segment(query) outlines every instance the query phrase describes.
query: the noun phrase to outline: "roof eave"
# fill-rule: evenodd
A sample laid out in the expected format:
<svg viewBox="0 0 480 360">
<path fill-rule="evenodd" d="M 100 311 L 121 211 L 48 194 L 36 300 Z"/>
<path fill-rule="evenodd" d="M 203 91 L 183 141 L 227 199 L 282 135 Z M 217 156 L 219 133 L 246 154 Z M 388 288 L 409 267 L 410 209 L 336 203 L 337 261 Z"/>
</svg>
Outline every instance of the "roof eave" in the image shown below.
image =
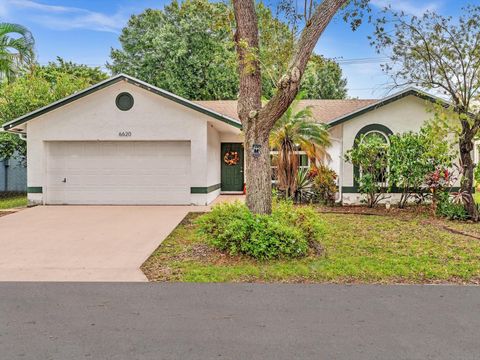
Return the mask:
<svg viewBox="0 0 480 360">
<path fill-rule="evenodd" d="M 29 121 L 37 117 L 47 113 L 92 93 L 114 84 L 120 81 L 124 81 L 140 87 L 163 97 L 181 104 L 194 110 L 224 122 L 239 129 L 242 129 L 242 125 L 236 120 L 206 108 L 174 94 L 156 87 L 140 80 L 125 74 L 119 74 L 112 77 L 62 99 L 61 99 L 46 106 L 26 114 L 18 118 L 6 123 L 1 127 L 4 131 L 18 133 L 14 128 Z"/>
<path fill-rule="evenodd" d="M 433 103 L 438 102 L 442 103 L 445 107 L 451 105 L 445 100 L 427 93 L 419 89 L 410 87 L 398 93 L 392 95 L 383 99 L 347 114 L 339 117 L 329 122 L 328 125 L 332 127 L 341 124 L 354 118 L 361 115 L 379 108 L 408 96 L 415 96 L 429 101 Z"/>
</svg>

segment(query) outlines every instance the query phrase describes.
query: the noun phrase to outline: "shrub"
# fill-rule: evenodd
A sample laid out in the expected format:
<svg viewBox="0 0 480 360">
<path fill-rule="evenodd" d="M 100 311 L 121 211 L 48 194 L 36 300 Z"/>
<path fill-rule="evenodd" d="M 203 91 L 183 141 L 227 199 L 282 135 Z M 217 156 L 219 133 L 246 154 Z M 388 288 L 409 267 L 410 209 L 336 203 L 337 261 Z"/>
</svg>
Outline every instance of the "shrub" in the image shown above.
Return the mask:
<svg viewBox="0 0 480 360">
<path fill-rule="evenodd" d="M 197 221 L 199 234 L 205 237 L 208 243 L 220 250 L 225 251 L 232 255 L 243 254 L 261 260 L 302 257 L 308 254 L 309 245 L 319 241 L 324 231 L 324 225 L 320 220 L 315 210 L 311 207 L 295 207 L 291 201 L 274 201 L 272 215 L 256 215 L 251 213 L 245 205 L 239 202 L 221 204 L 214 206 L 211 212 L 200 217 Z"/>
<path fill-rule="evenodd" d="M 455 156 L 452 150 L 452 144 L 443 138 L 439 138 L 435 133 L 431 125 L 428 124 L 421 129 L 419 133 L 409 132 L 389 136 L 390 144 L 388 152 L 389 183 L 390 187 L 394 186 L 400 189 L 402 194 L 399 203 L 399 208 L 404 208 L 410 198 L 415 197 L 422 199 L 423 187 L 427 175 L 439 167 L 444 168 L 448 168 L 452 166 L 452 162 Z"/>
<path fill-rule="evenodd" d="M 337 175 L 334 170 L 331 169 L 324 165 L 320 165 L 313 173 L 312 171 L 313 183 L 314 183 L 313 188 L 318 201 L 324 204 L 329 205 L 333 205 L 335 201 L 335 196 L 338 190 L 336 183 Z"/>
<path fill-rule="evenodd" d="M 307 203 L 312 201 L 314 196 L 313 183 L 309 175 L 309 171 L 302 169 L 298 169 L 296 176 L 296 190 L 294 196 L 294 201 L 297 203 Z"/>
<path fill-rule="evenodd" d="M 436 208 L 436 215 L 447 218 L 450 220 L 460 220 L 464 221 L 469 219 L 469 215 L 464 206 L 462 202 L 453 202 L 448 192 L 443 192 L 438 195 L 438 202 Z"/>
<path fill-rule="evenodd" d="M 388 163 L 388 143 L 382 136 L 375 133 L 371 133 L 362 136 L 355 141 L 355 146 L 346 152 L 345 156 L 345 160 L 349 162 L 359 169 L 359 173 L 354 177 L 359 187 L 359 192 L 366 195 L 368 207 L 374 207 L 380 200 L 384 199 L 384 194 L 387 190 L 386 186 Z"/>
<path fill-rule="evenodd" d="M 291 258 L 300 257 L 306 255 L 308 248 L 307 242 L 301 231 L 290 225 L 268 216 L 259 216 L 256 220 L 250 236 L 249 240 L 242 243 L 242 252 L 256 259 L 265 260 L 277 258 Z"/>
<path fill-rule="evenodd" d="M 475 167 L 474 177 L 477 187 L 480 186 L 480 164 L 477 164 L 476 169 Z"/>
</svg>

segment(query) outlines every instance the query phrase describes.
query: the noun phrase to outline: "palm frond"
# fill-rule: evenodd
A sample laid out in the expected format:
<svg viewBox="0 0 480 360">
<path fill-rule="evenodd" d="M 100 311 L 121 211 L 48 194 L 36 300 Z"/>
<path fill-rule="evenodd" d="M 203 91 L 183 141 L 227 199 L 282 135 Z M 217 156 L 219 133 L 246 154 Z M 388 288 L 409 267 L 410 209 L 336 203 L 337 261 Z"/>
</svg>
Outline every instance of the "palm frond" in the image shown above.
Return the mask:
<svg viewBox="0 0 480 360">
<path fill-rule="evenodd" d="M 291 196 L 296 192 L 298 185 L 298 177 L 299 165 L 298 152 L 299 148 L 306 152 L 312 164 L 323 163 L 325 160 L 330 158 L 326 149 L 331 144 L 328 128 L 323 124 L 316 123 L 313 114 L 312 107 L 308 106 L 298 110 L 298 102 L 302 95 L 300 94 L 294 102 L 277 122 L 270 134 L 270 144 L 271 148 L 277 150 L 276 162 L 278 178 L 278 188 L 286 192 L 286 196 Z"/>
<path fill-rule="evenodd" d="M 35 41 L 30 31 L 22 25 L 9 23 L 0 23 L 0 79 L 6 78 L 9 81 L 15 77 L 24 67 L 34 62 L 35 55 L 34 50 Z"/>
</svg>

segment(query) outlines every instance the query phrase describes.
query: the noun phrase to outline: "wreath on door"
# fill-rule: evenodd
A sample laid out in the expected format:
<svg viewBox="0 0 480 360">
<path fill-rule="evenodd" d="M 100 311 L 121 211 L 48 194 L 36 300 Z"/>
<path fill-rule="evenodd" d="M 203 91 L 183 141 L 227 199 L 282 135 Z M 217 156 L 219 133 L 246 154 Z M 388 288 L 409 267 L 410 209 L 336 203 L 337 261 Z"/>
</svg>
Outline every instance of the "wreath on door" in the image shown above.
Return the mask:
<svg viewBox="0 0 480 360">
<path fill-rule="evenodd" d="M 238 152 L 236 151 L 227 151 L 224 156 L 224 160 L 225 164 L 229 166 L 233 166 L 237 164 L 240 160 L 240 157 Z"/>
</svg>

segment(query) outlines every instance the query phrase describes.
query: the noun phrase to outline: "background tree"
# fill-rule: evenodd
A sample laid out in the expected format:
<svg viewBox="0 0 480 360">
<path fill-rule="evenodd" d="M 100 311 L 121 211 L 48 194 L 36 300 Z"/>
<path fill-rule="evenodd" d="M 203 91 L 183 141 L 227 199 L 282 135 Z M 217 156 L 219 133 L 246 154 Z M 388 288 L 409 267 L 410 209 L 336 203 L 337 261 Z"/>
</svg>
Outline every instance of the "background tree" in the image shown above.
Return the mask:
<svg viewBox="0 0 480 360">
<path fill-rule="evenodd" d="M 28 29 L 21 25 L 9 23 L 0 23 L 0 79 L 10 81 L 19 74 L 20 71 L 26 66 L 32 63 L 34 59 L 34 38 Z"/>
<path fill-rule="evenodd" d="M 70 62 L 66 62 L 59 57 L 57 63 L 52 62 L 45 66 L 37 66 L 32 68 L 30 72 L 18 78 L 13 82 L 9 84 L 4 84 L 0 89 L 0 125 L 39 108 L 84 89 L 108 77 L 108 75 L 104 73 L 98 68 L 91 68 Z M 0 133 L 0 159 L 8 159 L 16 152 L 22 155 L 26 155 L 26 143 L 16 135 L 8 133 Z"/>
<path fill-rule="evenodd" d="M 120 38 L 122 49 L 111 51 L 112 64 L 106 65 L 115 73 L 123 72 L 184 97 L 193 100 L 232 99 L 236 97 L 238 78 L 235 69 L 235 56 L 231 37 L 229 9 L 225 3 L 211 3 L 206 0 L 187 0 L 179 3 L 175 0 L 162 10 L 149 9 L 139 15 L 132 16 L 128 24 L 122 31 Z"/>
<path fill-rule="evenodd" d="M 471 218 L 478 221 L 479 217 L 478 211 L 472 195 L 474 171 L 472 152 L 474 148 L 474 139 L 480 128 L 480 108 L 474 104 L 480 97 L 480 6 L 467 6 L 459 18 L 444 17 L 429 11 L 421 17 L 409 16 L 385 8 L 385 16 L 378 21 L 372 43 L 380 53 L 389 49 L 391 64 L 384 67 L 398 85 L 414 85 L 429 89 L 435 89 L 448 96 L 451 102 L 451 107 L 445 111 L 454 116 L 460 128 L 458 137 L 462 172 L 461 186 L 465 207 Z"/>
<path fill-rule="evenodd" d="M 126 73 L 152 84 L 192 100 L 237 99 L 239 90 L 239 80 L 237 68 L 235 44 L 233 40 L 235 25 L 233 10 L 229 4 L 204 0 L 188 0 L 181 3 L 174 1 L 162 10 L 149 9 L 138 15 L 132 16 L 120 36 L 121 49 L 111 49 L 112 62 L 107 65 L 114 73 Z M 262 72 L 262 95 L 266 98 L 272 97 L 276 89 L 278 80 L 286 70 L 293 51 L 295 40 L 294 34 L 286 23 L 276 18 L 271 9 L 261 2 L 254 5 L 258 16 L 259 46 L 254 55 L 258 59 Z M 346 95 L 346 83 L 342 76 L 340 67 L 333 61 L 318 57 L 309 67 L 308 81 L 302 87 L 316 98 L 340 98 Z"/>
<path fill-rule="evenodd" d="M 90 86 L 107 79 L 110 76 L 98 67 L 92 67 L 82 64 L 75 63 L 71 61 L 67 61 L 60 57 L 57 57 L 55 62 L 50 62 L 44 66 L 36 66 L 35 69 L 36 74 L 40 76 L 49 82 L 54 84 L 58 78 L 66 75 L 70 75 L 77 79 L 82 79 Z"/>
<path fill-rule="evenodd" d="M 238 106 L 238 114 L 243 126 L 245 137 L 246 178 L 247 192 L 246 202 L 250 210 L 256 213 L 270 213 L 272 200 L 271 189 L 271 174 L 269 150 L 268 146 L 270 131 L 292 103 L 299 91 L 302 78 L 313 50 L 319 38 L 337 12 L 343 7 L 352 4 L 352 10 L 346 12 L 345 18 L 352 19 L 351 24 L 354 29 L 359 25 L 359 19 L 362 14 L 362 10 L 368 4 L 368 0 L 340 0 L 306 1 L 304 5 L 304 15 L 294 14 L 293 19 L 302 18 L 305 25 L 299 36 L 295 41 L 294 50 L 286 68 L 276 85 L 275 93 L 266 104 L 262 106 L 262 75 L 261 60 L 257 55 L 259 47 L 259 35 L 258 16 L 254 0 L 233 0 L 236 25 L 235 39 L 238 58 L 238 64 L 240 83 Z M 289 1 L 282 2 L 287 8 L 293 6 Z"/>
<path fill-rule="evenodd" d="M 338 63 L 334 61 L 318 55 L 313 55 L 310 59 L 302 79 L 300 88 L 306 99 L 345 99 L 347 95 L 347 80 L 343 76 L 342 70 Z"/>
<path fill-rule="evenodd" d="M 314 122 L 311 106 L 299 110 L 298 98 L 286 111 L 274 126 L 270 135 L 270 147 L 278 152 L 274 160 L 277 166 L 278 188 L 286 192 L 287 197 L 293 196 L 297 189 L 297 185 L 299 165 L 299 158 L 298 151 L 302 150 L 306 152 L 308 157 L 315 163 L 320 162 L 327 156 L 326 149 L 330 144 L 329 133 L 325 125 Z"/>
</svg>

